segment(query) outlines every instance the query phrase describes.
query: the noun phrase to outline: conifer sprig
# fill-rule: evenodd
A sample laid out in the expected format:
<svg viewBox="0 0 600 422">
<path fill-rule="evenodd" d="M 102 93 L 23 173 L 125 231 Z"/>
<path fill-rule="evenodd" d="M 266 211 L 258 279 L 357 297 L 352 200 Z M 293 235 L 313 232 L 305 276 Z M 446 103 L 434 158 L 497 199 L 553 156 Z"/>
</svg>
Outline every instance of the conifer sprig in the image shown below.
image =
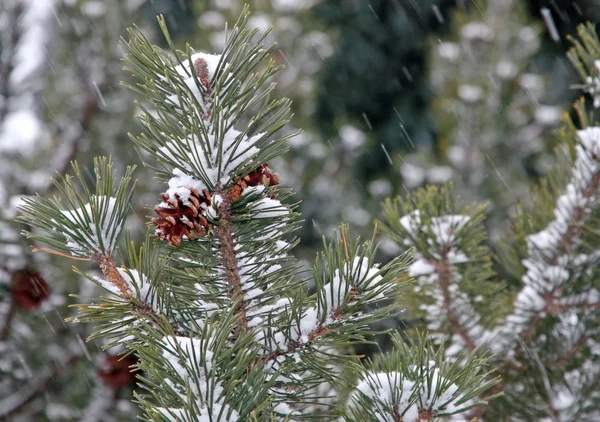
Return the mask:
<svg viewBox="0 0 600 422">
<path fill-rule="evenodd" d="M 171 56 L 150 43 L 137 27 L 128 32 L 126 63 L 136 82 L 128 87 L 144 97 L 139 118 L 143 132 L 132 139 L 160 165 L 156 172 L 169 185 L 154 209 L 155 243 L 148 237 L 139 251 L 128 241 L 126 266 L 117 264 L 117 240 L 131 196 L 128 186 L 130 171 L 115 191 L 109 164 L 98 164 L 95 196 L 86 186 L 79 170 L 74 166 L 85 193 L 77 194 L 79 188 L 67 178 L 62 192 L 70 201 L 32 199 L 25 201 L 25 220 L 47 235 L 29 234 L 52 247 L 51 252 L 97 262 L 104 277 L 80 272 L 110 293 L 81 306 L 78 320 L 95 323 L 96 331 L 91 338 L 107 338 L 106 348 L 121 342 L 138 357 L 140 390 L 135 396 L 147 420 L 178 421 L 216 420 L 294 420 L 343 415 L 345 404 L 338 391 L 349 394 L 346 379 L 366 377 L 352 346 L 373 341 L 370 325 L 395 313 L 391 299 L 396 298 L 407 262 L 402 256 L 382 267 L 374 262 L 374 242 L 352 241 L 347 227 L 343 225 L 316 260 L 312 275 L 315 293 L 308 294 L 299 266 L 288 253 L 298 241 L 292 237 L 298 226 L 295 205 L 288 204 L 291 191 L 279 187 L 279 178 L 265 161 L 284 152 L 287 137 L 276 134 L 290 119 L 289 100 L 268 100 L 272 86 L 260 88 L 277 69 L 268 58 L 273 48 L 261 46 L 265 35 L 246 28 L 249 14 L 246 7 L 229 35 L 221 56 L 174 49 L 163 19 L 158 19 L 171 50 Z M 445 377 L 436 398 L 451 387 L 449 398 L 462 407 L 476 388 L 487 389 L 493 384 L 473 375 L 482 368 L 485 359 L 464 357 L 471 379 L 460 371 L 447 370 L 439 361 Z M 412 407 L 436 418 L 447 404 L 412 400 Z M 410 374 L 415 389 L 410 396 L 421 397 L 424 384 L 432 384 L 427 371 Z M 422 363 L 438 357 L 428 348 L 419 355 Z M 381 401 L 381 407 L 393 412 L 394 403 Z M 401 355 L 413 352 L 402 348 Z"/>
</svg>

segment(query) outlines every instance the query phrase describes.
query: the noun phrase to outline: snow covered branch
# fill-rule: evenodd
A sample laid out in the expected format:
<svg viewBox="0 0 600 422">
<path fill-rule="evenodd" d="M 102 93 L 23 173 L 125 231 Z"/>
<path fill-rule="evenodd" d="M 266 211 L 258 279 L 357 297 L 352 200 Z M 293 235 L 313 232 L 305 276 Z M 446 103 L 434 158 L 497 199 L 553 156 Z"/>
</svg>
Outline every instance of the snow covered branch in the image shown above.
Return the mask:
<svg viewBox="0 0 600 422">
<path fill-rule="evenodd" d="M 463 251 L 464 239 L 473 235 L 473 228 L 476 224 L 469 215 L 425 215 L 418 208 L 399 218 L 399 205 L 387 201 L 384 211 L 387 221 L 383 226 L 386 234 L 390 235 L 404 247 L 413 249 L 414 262 L 408 267 L 408 275 L 416 279 L 415 292 L 425 298 L 418 308 L 423 313 L 428 328 L 440 344 L 450 343 L 446 351 L 450 357 L 464 349 L 472 351 L 483 341 L 484 330 L 481 324 L 481 317 L 471 304 L 473 300 L 464 290 L 462 273 L 467 266 L 477 264 L 480 257 L 469 250 Z M 446 327 L 453 333 L 449 338 L 441 333 Z M 417 207 L 423 202 L 418 201 Z"/>
<path fill-rule="evenodd" d="M 476 385 L 480 384 L 486 376 L 485 370 L 486 358 L 472 360 L 463 367 L 449 364 L 443 360 L 443 351 L 434 352 L 430 343 L 421 338 L 416 342 L 407 343 L 396 334 L 392 337 L 396 350 L 384 355 L 378 364 L 369 363 L 367 371 L 350 396 L 348 406 L 351 420 L 373 420 L 395 422 L 425 422 L 464 412 L 481 403 L 476 398 L 480 390 Z M 496 384 L 500 379 L 493 379 L 486 382 L 481 388 L 486 389 Z"/>
<path fill-rule="evenodd" d="M 577 132 L 578 141 L 575 147 L 576 155 L 571 177 L 562 194 L 557 200 L 553 220 L 542 230 L 527 237 L 528 258 L 523 261 L 526 271 L 522 278 L 523 286 L 514 303 L 514 310 L 499 328 L 498 350 L 508 354 L 517 345 L 519 338 L 527 344 L 532 339 L 541 320 L 558 313 L 567 306 L 585 308 L 598 306 L 598 292 L 594 290 L 590 291 L 582 303 L 577 303 L 565 293 L 570 290 L 566 284 L 573 279 L 574 272 L 581 267 L 587 267 L 592 263 L 598 262 L 599 257 L 597 252 L 589 254 L 581 253 L 578 247 L 582 243 L 586 225 L 595 207 L 600 189 L 600 127 L 589 127 Z"/>
</svg>

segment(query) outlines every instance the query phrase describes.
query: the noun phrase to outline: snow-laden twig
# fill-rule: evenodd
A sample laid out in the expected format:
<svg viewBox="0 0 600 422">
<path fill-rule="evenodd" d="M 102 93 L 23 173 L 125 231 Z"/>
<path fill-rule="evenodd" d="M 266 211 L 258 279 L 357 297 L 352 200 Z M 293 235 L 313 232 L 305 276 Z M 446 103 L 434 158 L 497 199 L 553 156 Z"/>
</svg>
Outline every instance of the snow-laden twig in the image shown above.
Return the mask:
<svg viewBox="0 0 600 422">
<path fill-rule="evenodd" d="M 553 220 L 542 230 L 527 237 L 528 258 L 522 261 L 526 271 L 522 278 L 523 287 L 515 299 L 513 312 L 507 316 L 498 328 L 498 341 L 491 343 L 493 350 L 504 355 L 512 355 L 517 351 L 520 341 L 529 342 L 535 334 L 538 324 L 549 315 L 557 314 L 566 304 L 576 305 L 575 301 L 565 301 L 564 286 L 572 277 L 574 271 L 598 261 L 596 254 L 581 255 L 577 247 L 581 244 L 585 226 L 596 202 L 600 191 L 600 127 L 591 127 L 577 132 L 576 156 L 570 180 L 562 194 L 557 200 Z M 582 308 L 598 306 L 597 294 L 593 294 L 578 305 Z"/>
<path fill-rule="evenodd" d="M 401 218 L 400 223 L 411 237 L 406 238 L 405 245 L 409 247 L 415 247 L 415 261 L 409 266 L 409 276 L 415 277 L 417 283 L 416 290 L 425 293 L 435 301 L 430 304 L 424 303 L 419 307 L 425 314 L 425 318 L 428 322 L 428 329 L 437 332 L 448 322 L 452 333 L 451 344 L 446 351 L 449 357 L 465 348 L 472 351 L 483 340 L 482 336 L 484 331 L 480 323 L 480 317 L 471 305 L 469 297 L 462 291 L 460 285 L 462 278 L 459 265 L 468 263 L 469 259 L 459 248 L 460 232 L 469 222 L 469 216 L 453 215 L 432 218 L 430 226 L 422 223 L 419 211 L 414 212 Z M 419 250 L 419 246 L 411 240 L 417 233 L 424 231 L 432 236 L 427 250 Z M 439 338 L 439 342 L 445 342 L 447 338 Z"/>
</svg>

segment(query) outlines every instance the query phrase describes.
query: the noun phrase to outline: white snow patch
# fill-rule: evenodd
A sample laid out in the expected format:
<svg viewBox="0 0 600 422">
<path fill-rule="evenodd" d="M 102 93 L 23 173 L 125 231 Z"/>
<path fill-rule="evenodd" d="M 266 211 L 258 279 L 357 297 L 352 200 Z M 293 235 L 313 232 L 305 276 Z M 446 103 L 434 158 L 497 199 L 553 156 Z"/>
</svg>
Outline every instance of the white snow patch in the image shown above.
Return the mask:
<svg viewBox="0 0 600 422">
<path fill-rule="evenodd" d="M 268 198 L 264 198 L 255 202 L 253 205 L 252 210 L 256 213 L 252 216 L 259 219 L 262 218 L 272 218 L 284 216 L 288 214 L 289 210 L 279 201 L 274 199 Z"/>
<path fill-rule="evenodd" d="M 112 197 L 100 196 L 90 196 L 91 203 L 86 204 L 83 208 L 79 208 L 71 210 L 64 210 L 60 212 L 77 228 L 72 231 L 62 226 L 56 228 L 61 231 L 67 241 L 67 246 L 71 251 L 71 255 L 82 257 L 90 256 L 96 253 L 102 252 L 106 253 L 114 250 L 117 236 L 122 228 L 124 221 L 118 221 L 115 213 L 116 203 L 116 199 Z M 92 204 L 97 213 L 101 221 L 96 221 L 92 209 Z M 84 239 L 76 239 L 75 233 L 78 236 L 84 235 Z"/>
</svg>

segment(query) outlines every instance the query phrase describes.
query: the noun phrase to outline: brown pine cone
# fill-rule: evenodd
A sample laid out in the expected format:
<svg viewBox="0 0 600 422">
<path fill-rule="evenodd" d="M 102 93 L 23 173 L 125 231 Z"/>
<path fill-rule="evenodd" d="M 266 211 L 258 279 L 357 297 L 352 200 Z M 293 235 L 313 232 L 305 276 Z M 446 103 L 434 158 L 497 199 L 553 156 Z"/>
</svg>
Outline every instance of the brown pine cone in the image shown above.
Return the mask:
<svg viewBox="0 0 600 422">
<path fill-rule="evenodd" d="M 256 169 L 241 179 L 234 185 L 230 189 L 230 197 L 232 201 L 234 201 L 240 198 L 243 192 L 246 187 L 252 187 L 260 185 L 265 185 L 274 186 L 279 184 L 279 178 L 278 174 L 273 172 L 268 166 L 268 163 L 264 163 Z"/>
<path fill-rule="evenodd" d="M 211 206 L 211 196 L 209 192 L 205 190 L 201 193 L 192 188 L 188 201 L 185 205 L 177 193 L 172 198 L 166 193 L 162 193 L 163 203 L 155 207 L 154 210 L 158 216 L 151 221 L 157 226 L 156 234 L 159 238 L 165 240 L 170 244 L 180 246 L 184 235 L 191 240 L 196 236 L 201 237 L 206 235 L 209 225 L 207 219 L 201 214 L 206 208 Z"/>
<path fill-rule="evenodd" d="M 11 293 L 12 299 L 15 305 L 22 309 L 31 310 L 38 308 L 42 302 L 48 298 L 50 293 L 50 290 L 46 282 L 37 271 L 22 270 L 13 274 Z"/>
<path fill-rule="evenodd" d="M 174 246 L 181 246 L 184 235 L 189 239 L 205 236 L 209 228 L 209 221 L 201 214 L 211 206 L 211 195 L 206 189 L 201 192 L 191 188 L 189 198 L 185 204 L 178 194 L 171 196 L 167 193 L 162 194 L 163 202 L 154 208 L 158 217 L 152 219 L 153 224 L 157 226 L 156 234 L 161 239 Z M 279 185 L 279 176 L 268 167 L 268 163 L 265 163 L 241 179 L 229 189 L 230 200 L 234 201 L 240 198 L 245 188 L 262 185 Z"/>
<path fill-rule="evenodd" d="M 116 389 L 129 386 L 135 382 L 136 376 L 131 366 L 137 363 L 137 359 L 131 355 L 124 357 L 117 355 L 106 355 L 103 363 L 97 372 L 101 380 L 110 387 Z"/>
</svg>

